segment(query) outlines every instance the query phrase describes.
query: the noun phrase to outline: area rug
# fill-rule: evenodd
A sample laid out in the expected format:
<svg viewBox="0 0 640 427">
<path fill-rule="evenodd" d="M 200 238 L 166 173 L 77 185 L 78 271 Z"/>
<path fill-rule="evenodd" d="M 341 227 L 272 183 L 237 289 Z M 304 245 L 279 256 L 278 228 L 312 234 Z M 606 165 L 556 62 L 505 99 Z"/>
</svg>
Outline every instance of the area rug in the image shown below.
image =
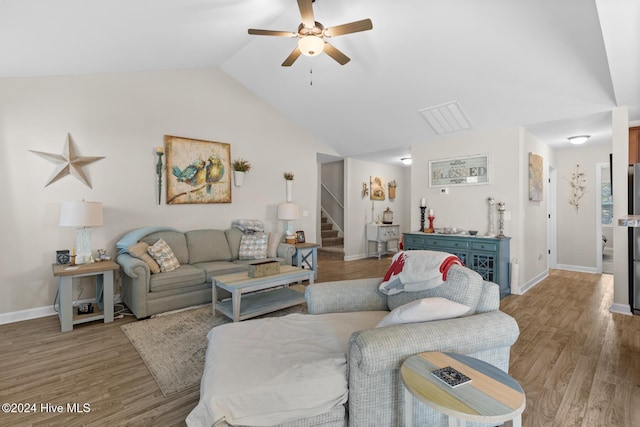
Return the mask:
<svg viewBox="0 0 640 427">
<path fill-rule="evenodd" d="M 178 393 L 192 387 L 199 386 L 203 370 L 206 350 L 208 342 L 206 336 L 213 327 L 232 322 L 229 318 L 217 312 L 214 320 L 211 313 L 211 304 L 199 307 L 122 325 L 121 328 L 136 350 L 153 376 L 165 397 Z M 293 313 L 306 312 L 306 305 L 302 304 L 258 317 L 268 317 L 281 316 Z M 303 285 L 292 285 L 292 289 L 300 288 L 305 289 Z"/>
</svg>

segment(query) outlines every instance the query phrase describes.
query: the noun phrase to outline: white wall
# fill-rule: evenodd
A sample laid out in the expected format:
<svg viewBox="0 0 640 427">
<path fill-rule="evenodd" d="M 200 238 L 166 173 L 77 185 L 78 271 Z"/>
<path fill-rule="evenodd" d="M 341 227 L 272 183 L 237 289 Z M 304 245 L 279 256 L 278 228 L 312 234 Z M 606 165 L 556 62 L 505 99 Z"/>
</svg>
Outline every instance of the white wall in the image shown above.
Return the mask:
<svg viewBox="0 0 640 427">
<path fill-rule="evenodd" d="M 394 212 L 394 224 L 399 224 L 401 233 L 411 229 L 410 224 L 405 223 L 407 202 L 407 193 L 409 186 L 405 167 L 382 164 L 348 158 L 345 161 L 345 229 L 344 242 L 345 260 L 352 260 L 362 258 L 366 256 L 365 235 L 365 224 L 372 222 L 372 203 L 374 208 L 373 215 L 374 222 L 383 212 L 388 207 Z M 369 180 L 371 176 L 379 176 L 385 179 L 387 192 L 385 201 L 370 201 L 370 195 L 363 199 L 361 195 L 362 183 L 366 182 L 370 190 Z M 388 197 L 388 182 L 396 180 L 397 186 L 396 200 L 390 201 Z"/>
<path fill-rule="evenodd" d="M 104 205 L 104 226 L 93 230 L 93 249 L 105 248 L 115 256 L 115 242 L 127 232 L 140 226 L 167 225 L 182 230 L 202 228 L 228 228 L 233 219 L 261 219 L 269 230 L 284 229 L 276 220 L 276 204 L 285 200 L 284 170 L 295 172 L 294 199 L 310 215 L 297 221 L 294 228 L 305 230 L 309 241 L 316 241 L 317 191 L 317 151 L 335 155 L 334 150 L 322 145 L 244 87 L 218 69 L 162 72 L 16 79 L 0 79 L 0 182 L 4 191 L 0 220 L 3 244 L 0 248 L 0 314 L 52 305 L 56 291 L 56 282 L 52 276 L 51 264 L 55 262 L 55 251 L 75 246 L 75 230 L 57 227 L 60 203 L 67 200 L 101 201 Z M 232 187 L 232 204 L 164 205 L 156 202 L 155 147 L 162 145 L 165 134 L 231 143 L 231 159 L 243 157 L 254 165 L 241 188 Z M 80 156 L 102 156 L 106 158 L 84 168 L 92 184 L 92 190 L 70 175 L 44 188 L 55 166 L 27 150 L 61 153 L 67 133 L 71 133 Z"/>
<path fill-rule="evenodd" d="M 575 149 L 560 150 L 556 152 L 556 165 L 558 177 L 558 199 L 557 203 L 558 225 L 558 247 L 557 254 L 558 268 L 579 271 L 595 272 L 597 267 L 596 242 L 596 225 L 598 218 L 596 207 L 596 198 L 600 188 L 596 187 L 596 171 L 598 163 L 608 163 L 610 154 L 612 149 L 611 145 L 601 145 L 592 147 L 586 146 Z M 577 209 L 568 202 L 571 192 L 570 182 L 572 175 L 577 169 L 576 165 L 580 166 L 579 170 L 585 174 L 586 180 L 586 191 Z"/>
<path fill-rule="evenodd" d="M 546 255 L 539 260 L 539 253 L 545 254 L 547 242 L 546 229 L 546 202 L 532 203 L 528 202 L 528 152 L 534 151 L 546 158 L 553 156 L 551 149 L 521 128 L 510 128 L 468 133 L 441 140 L 435 143 L 412 145 L 412 186 L 410 199 L 412 223 L 419 223 L 420 218 L 419 203 L 422 197 L 426 197 L 428 207 L 434 209 L 436 227 L 453 227 L 479 230 L 480 235 L 488 231 L 488 197 L 493 197 L 496 202 L 505 202 L 507 211 L 511 216 L 511 220 L 505 220 L 504 234 L 510 238 L 510 260 L 518 259 L 520 267 L 516 286 L 512 286 L 512 293 L 520 293 L 523 286 L 546 270 Z M 490 157 L 490 185 L 449 186 L 449 194 L 441 194 L 439 187 L 428 188 L 428 161 L 487 153 Z"/>
<path fill-rule="evenodd" d="M 523 143 L 523 151 L 520 156 L 521 160 L 522 190 L 523 195 L 520 199 L 523 206 L 523 217 L 520 226 L 523 239 L 519 250 L 520 254 L 519 264 L 522 277 L 525 281 L 521 284 L 521 288 L 528 286 L 540 278 L 545 277 L 548 273 L 548 255 L 549 245 L 547 231 L 548 226 L 549 194 L 548 182 L 549 178 L 549 165 L 555 165 L 555 151 L 536 137 L 523 129 L 522 133 Z M 538 202 L 529 200 L 529 185 L 528 181 L 529 165 L 529 154 L 532 152 L 539 155 L 543 158 L 543 178 L 545 183 L 542 200 Z"/>
</svg>

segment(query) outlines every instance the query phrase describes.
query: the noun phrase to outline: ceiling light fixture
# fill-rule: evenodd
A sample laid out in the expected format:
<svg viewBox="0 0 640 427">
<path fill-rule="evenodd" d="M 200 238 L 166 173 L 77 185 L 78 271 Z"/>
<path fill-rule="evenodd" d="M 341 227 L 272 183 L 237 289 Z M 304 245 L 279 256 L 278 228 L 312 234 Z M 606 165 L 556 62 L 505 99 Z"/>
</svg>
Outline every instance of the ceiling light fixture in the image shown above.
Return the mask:
<svg viewBox="0 0 640 427">
<path fill-rule="evenodd" d="M 308 36 L 301 37 L 298 43 L 299 50 L 306 56 L 310 56 L 311 57 L 316 56 L 323 52 L 325 44 L 324 40 L 318 36 L 312 35 L 306 35 Z"/>
<path fill-rule="evenodd" d="M 577 145 L 584 144 L 590 137 L 590 135 L 579 135 L 577 136 L 573 136 L 568 138 L 569 142 L 575 145 Z"/>
<path fill-rule="evenodd" d="M 412 163 L 412 158 L 410 157 L 405 157 L 400 159 L 403 164 L 406 165 L 411 165 Z"/>
</svg>

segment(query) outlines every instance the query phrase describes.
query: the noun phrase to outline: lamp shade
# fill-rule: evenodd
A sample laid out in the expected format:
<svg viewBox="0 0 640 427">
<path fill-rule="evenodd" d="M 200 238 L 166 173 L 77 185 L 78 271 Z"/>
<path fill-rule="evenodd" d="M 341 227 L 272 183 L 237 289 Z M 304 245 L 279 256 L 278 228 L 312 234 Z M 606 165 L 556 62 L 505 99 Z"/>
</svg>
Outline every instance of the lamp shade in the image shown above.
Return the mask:
<svg viewBox="0 0 640 427">
<path fill-rule="evenodd" d="M 64 201 L 61 206 L 59 226 L 76 227 L 95 227 L 103 225 L 103 216 L 102 203 L 98 202 L 74 201 Z"/>
<path fill-rule="evenodd" d="M 323 39 L 314 35 L 308 35 L 300 38 L 298 45 L 299 48 L 302 53 L 307 56 L 316 56 L 323 52 L 325 43 Z"/>
<path fill-rule="evenodd" d="M 580 135 L 576 136 L 573 136 L 568 138 L 568 139 L 571 143 L 575 145 L 579 145 L 585 143 L 590 137 L 590 135 Z"/>
<path fill-rule="evenodd" d="M 300 217 L 298 204 L 292 203 L 282 203 L 278 205 L 277 216 L 278 220 L 294 220 Z"/>
</svg>

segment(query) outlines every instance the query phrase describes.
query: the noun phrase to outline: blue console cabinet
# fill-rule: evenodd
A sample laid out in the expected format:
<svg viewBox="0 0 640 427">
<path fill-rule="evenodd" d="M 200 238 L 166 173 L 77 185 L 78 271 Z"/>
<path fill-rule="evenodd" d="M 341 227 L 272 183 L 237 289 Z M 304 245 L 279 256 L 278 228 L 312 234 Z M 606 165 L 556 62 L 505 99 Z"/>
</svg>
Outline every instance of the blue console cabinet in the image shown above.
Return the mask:
<svg viewBox="0 0 640 427">
<path fill-rule="evenodd" d="M 510 248 L 510 237 L 501 238 L 478 236 L 413 232 L 404 234 L 404 250 L 427 250 L 447 252 L 457 256 L 469 268 L 479 273 L 484 280 L 493 282 L 499 285 L 501 299 L 510 294 L 510 277 L 509 270 Z"/>
</svg>

